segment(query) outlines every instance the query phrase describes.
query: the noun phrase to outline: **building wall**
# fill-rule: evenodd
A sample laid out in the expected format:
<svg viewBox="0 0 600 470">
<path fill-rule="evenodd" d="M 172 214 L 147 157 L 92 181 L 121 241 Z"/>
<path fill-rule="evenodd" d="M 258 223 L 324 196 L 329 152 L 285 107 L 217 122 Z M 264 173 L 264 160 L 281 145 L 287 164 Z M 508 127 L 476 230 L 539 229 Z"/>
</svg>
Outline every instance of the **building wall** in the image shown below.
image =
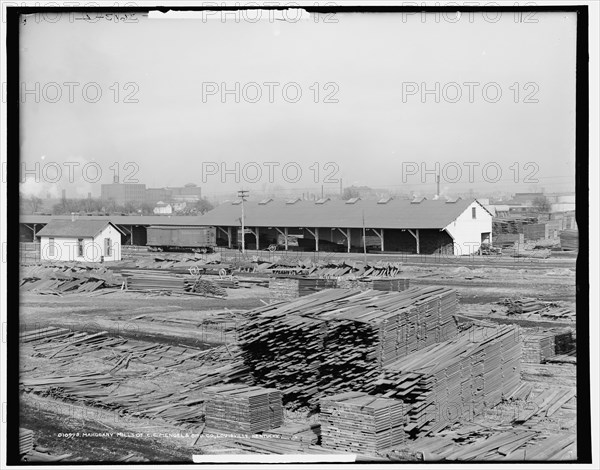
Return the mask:
<svg viewBox="0 0 600 470">
<path fill-rule="evenodd" d="M 101 184 L 101 199 L 114 201 L 117 205 L 123 205 L 129 202 L 136 202 L 143 203 L 146 199 L 146 188 L 145 184 L 129 184 L 114 183 L 110 184 Z"/>
<path fill-rule="evenodd" d="M 50 237 L 42 236 L 40 243 L 40 259 L 44 261 L 69 261 L 92 262 L 100 262 L 103 255 L 105 261 L 117 261 L 121 259 L 121 233 L 110 224 L 96 238 L 88 237 L 83 237 L 83 256 L 79 256 L 78 243 L 78 237 L 54 237 L 54 255 L 51 254 L 50 245 Z M 105 251 L 104 242 L 104 238 L 110 238 L 112 249 L 112 256 L 107 256 Z"/>
<path fill-rule="evenodd" d="M 448 225 L 445 229 L 454 241 L 454 255 L 467 255 L 476 253 L 480 248 L 482 240 L 482 234 L 488 234 L 489 243 L 492 244 L 492 217 L 478 202 L 473 202 L 456 220 Z M 472 208 L 476 208 L 476 218 L 472 219 Z"/>
</svg>

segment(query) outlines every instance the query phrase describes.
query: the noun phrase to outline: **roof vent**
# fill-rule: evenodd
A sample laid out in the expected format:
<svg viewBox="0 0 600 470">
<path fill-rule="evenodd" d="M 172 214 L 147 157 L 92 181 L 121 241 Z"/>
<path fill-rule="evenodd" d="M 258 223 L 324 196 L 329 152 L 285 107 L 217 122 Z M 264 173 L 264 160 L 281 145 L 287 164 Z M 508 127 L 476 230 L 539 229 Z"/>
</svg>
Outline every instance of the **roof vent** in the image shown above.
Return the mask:
<svg viewBox="0 0 600 470">
<path fill-rule="evenodd" d="M 419 204 L 425 200 L 426 200 L 426 197 L 417 197 L 411 201 L 411 204 Z"/>
<path fill-rule="evenodd" d="M 322 198 L 315 201 L 315 204 L 319 204 L 320 205 L 324 204 L 331 199 L 327 197 L 328 198 Z"/>
<path fill-rule="evenodd" d="M 297 197 L 298 198 L 288 199 L 286 202 L 287 205 L 291 205 L 302 200 L 301 198 Z"/>
<path fill-rule="evenodd" d="M 235 200 L 234 202 L 233 200 L 231 204 L 233 205 L 237 205 L 241 204 L 242 200 Z"/>
<path fill-rule="evenodd" d="M 458 198 L 450 198 L 446 200 L 446 203 L 455 203 L 463 199 L 460 197 L 456 197 Z"/>
<path fill-rule="evenodd" d="M 344 202 L 347 204 L 354 204 L 361 199 L 359 198 L 361 197 L 353 197 L 355 198 L 351 198 Z"/>
<path fill-rule="evenodd" d="M 394 198 L 392 197 L 385 197 L 387 198 L 382 198 L 379 200 L 378 200 L 377 204 L 386 204 L 392 200 Z"/>
<path fill-rule="evenodd" d="M 267 198 L 262 200 L 257 204 L 262 205 L 266 205 L 270 202 L 274 200 L 271 198 Z"/>
</svg>

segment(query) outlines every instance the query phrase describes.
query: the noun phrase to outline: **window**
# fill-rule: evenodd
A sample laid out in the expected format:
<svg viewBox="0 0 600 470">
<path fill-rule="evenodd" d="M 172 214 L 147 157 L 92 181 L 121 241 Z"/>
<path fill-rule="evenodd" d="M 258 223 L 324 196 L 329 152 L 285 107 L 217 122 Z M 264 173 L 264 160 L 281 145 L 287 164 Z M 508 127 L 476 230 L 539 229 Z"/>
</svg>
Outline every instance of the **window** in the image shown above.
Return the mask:
<svg viewBox="0 0 600 470">
<path fill-rule="evenodd" d="M 55 239 L 53 238 L 49 238 L 49 244 L 48 253 L 49 257 L 54 257 L 55 255 Z"/>
<path fill-rule="evenodd" d="M 84 255 L 84 246 L 83 239 L 78 239 L 78 255 L 79 257 L 83 257 Z"/>
<path fill-rule="evenodd" d="M 105 238 L 104 241 L 105 251 L 105 256 L 109 257 L 112 256 L 112 250 L 111 239 L 109 238 Z"/>
<path fill-rule="evenodd" d="M 476 219 L 476 207 L 473 207 L 472 210 L 472 218 L 475 219 Z"/>
</svg>

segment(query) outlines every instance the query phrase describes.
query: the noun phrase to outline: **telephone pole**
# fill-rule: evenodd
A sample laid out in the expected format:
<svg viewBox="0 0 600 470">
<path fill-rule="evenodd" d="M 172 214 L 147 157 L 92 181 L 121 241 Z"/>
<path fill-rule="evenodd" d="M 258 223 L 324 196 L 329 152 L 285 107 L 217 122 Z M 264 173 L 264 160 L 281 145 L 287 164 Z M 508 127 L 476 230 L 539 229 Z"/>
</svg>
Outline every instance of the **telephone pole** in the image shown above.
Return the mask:
<svg viewBox="0 0 600 470">
<path fill-rule="evenodd" d="M 241 200 L 241 207 L 242 211 L 241 222 L 241 242 L 242 254 L 245 254 L 245 219 L 244 206 L 244 202 L 248 196 L 249 191 L 247 190 L 242 190 L 238 191 L 238 196 Z"/>
</svg>

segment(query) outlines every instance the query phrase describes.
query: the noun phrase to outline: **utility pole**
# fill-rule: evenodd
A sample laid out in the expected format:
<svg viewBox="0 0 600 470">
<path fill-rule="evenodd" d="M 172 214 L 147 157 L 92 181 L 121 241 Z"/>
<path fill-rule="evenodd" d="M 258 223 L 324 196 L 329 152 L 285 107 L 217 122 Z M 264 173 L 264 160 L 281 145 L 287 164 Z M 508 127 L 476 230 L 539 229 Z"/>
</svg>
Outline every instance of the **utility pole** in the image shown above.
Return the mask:
<svg viewBox="0 0 600 470">
<path fill-rule="evenodd" d="M 238 191 L 238 197 L 241 198 L 241 207 L 242 211 L 241 222 L 241 240 L 242 254 L 245 254 L 245 219 L 244 206 L 244 202 L 248 196 L 249 191 L 245 190 L 242 190 Z"/>
<path fill-rule="evenodd" d="M 367 257 L 366 238 L 366 230 L 364 214 L 364 209 L 362 212 L 362 220 L 363 240 L 363 244 L 364 262 L 366 268 L 367 262 Z"/>
</svg>

